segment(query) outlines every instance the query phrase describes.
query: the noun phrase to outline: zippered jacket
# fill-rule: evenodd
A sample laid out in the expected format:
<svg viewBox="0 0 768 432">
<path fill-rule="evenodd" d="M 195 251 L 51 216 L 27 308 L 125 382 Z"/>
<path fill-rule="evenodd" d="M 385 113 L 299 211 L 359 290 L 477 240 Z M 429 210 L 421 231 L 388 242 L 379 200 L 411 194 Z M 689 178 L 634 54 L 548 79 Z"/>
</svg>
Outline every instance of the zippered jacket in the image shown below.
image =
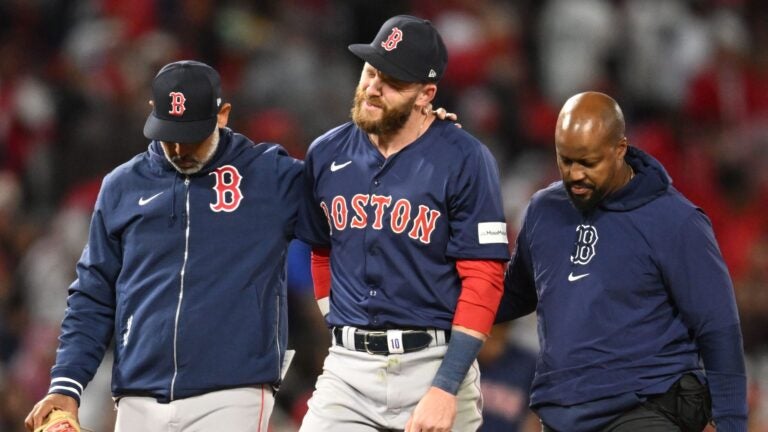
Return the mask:
<svg viewBox="0 0 768 432">
<path fill-rule="evenodd" d="M 544 422 L 553 429 L 575 432 L 597 430 L 650 395 L 666 392 L 683 374 L 692 373 L 707 381 L 712 397 L 713 414 L 719 431 L 746 430 L 746 380 L 740 329 L 732 283 L 706 215 L 674 188 L 662 164 L 637 148 L 628 147 L 626 159 L 637 175 L 625 186 L 607 197 L 592 212 L 582 213 L 573 206 L 561 181 L 535 193 L 528 207 L 505 282 L 505 291 L 496 320 L 512 319 L 537 310 L 540 350 L 530 402 Z"/>
<path fill-rule="evenodd" d="M 159 142 L 152 141 L 147 150 L 105 176 L 92 217 L 88 243 L 78 263 L 77 278 L 69 289 L 68 305 L 63 323 L 50 391 L 78 397 L 94 375 L 110 343 L 114 341 L 113 396 L 148 395 L 163 403 L 216 390 L 262 384 L 278 384 L 287 341 L 286 300 L 286 249 L 293 235 L 301 193 L 302 163 L 288 156 L 280 145 L 266 143 L 256 144 L 224 127 L 216 153 L 201 171 L 192 175 L 181 174 L 166 160 Z"/>
</svg>

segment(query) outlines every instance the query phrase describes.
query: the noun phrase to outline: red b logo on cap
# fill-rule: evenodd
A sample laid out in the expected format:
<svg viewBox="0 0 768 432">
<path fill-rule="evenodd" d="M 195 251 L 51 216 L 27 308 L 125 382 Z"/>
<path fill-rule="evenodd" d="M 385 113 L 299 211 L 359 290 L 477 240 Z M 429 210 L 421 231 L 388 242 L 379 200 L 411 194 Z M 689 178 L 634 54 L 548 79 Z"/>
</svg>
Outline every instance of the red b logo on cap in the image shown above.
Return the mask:
<svg viewBox="0 0 768 432">
<path fill-rule="evenodd" d="M 168 113 L 175 116 L 182 116 L 186 108 L 184 104 L 186 100 L 184 95 L 180 92 L 171 92 L 169 95 L 171 99 L 171 109 Z"/>
<path fill-rule="evenodd" d="M 398 27 L 394 27 L 391 33 L 388 37 L 387 40 L 382 42 L 381 45 L 386 51 L 391 51 L 395 49 L 400 41 L 402 41 L 403 35 L 402 31 Z"/>
</svg>

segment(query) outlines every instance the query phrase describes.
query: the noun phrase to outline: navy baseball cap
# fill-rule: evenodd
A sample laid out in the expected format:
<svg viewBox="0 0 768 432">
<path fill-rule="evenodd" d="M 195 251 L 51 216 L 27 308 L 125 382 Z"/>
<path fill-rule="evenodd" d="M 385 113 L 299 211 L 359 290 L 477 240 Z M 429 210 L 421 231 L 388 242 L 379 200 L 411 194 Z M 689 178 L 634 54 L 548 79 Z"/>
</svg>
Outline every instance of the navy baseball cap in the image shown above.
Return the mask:
<svg viewBox="0 0 768 432">
<path fill-rule="evenodd" d="M 221 103 L 221 87 L 219 74 L 211 67 L 201 62 L 186 60 L 167 64 L 156 75 L 152 84 L 154 107 L 146 121 L 143 132 L 146 138 L 167 142 L 182 143 L 200 143 L 212 134 L 217 123 L 217 116 Z"/>
<path fill-rule="evenodd" d="M 367 62 L 380 71 L 396 79 L 407 82 L 438 82 L 443 75 L 447 62 L 447 51 L 442 38 L 430 21 L 407 15 L 399 15 L 386 20 L 371 44 L 355 44 L 349 45 L 349 50 L 363 60 Z"/>
</svg>

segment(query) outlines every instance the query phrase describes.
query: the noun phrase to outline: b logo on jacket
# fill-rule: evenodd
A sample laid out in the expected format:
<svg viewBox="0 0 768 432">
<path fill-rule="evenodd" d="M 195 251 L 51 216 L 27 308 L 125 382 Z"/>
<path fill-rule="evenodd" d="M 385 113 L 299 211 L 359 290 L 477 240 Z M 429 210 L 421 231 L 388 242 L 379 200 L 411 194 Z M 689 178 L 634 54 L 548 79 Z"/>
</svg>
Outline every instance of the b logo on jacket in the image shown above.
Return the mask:
<svg viewBox="0 0 768 432">
<path fill-rule="evenodd" d="M 231 212 L 235 210 L 239 207 L 240 203 L 244 197 L 239 187 L 242 181 L 242 177 L 237 169 L 231 165 L 226 165 L 218 168 L 209 175 L 216 175 L 216 182 L 212 189 L 216 192 L 216 202 L 210 205 L 211 210 L 215 212 Z"/>
<path fill-rule="evenodd" d="M 595 247 L 598 240 L 598 236 L 597 231 L 594 226 L 588 225 L 580 225 L 576 227 L 577 235 L 577 239 L 574 245 L 574 250 L 570 258 L 572 263 L 583 265 L 587 264 L 594 256 L 596 252 Z"/>
</svg>

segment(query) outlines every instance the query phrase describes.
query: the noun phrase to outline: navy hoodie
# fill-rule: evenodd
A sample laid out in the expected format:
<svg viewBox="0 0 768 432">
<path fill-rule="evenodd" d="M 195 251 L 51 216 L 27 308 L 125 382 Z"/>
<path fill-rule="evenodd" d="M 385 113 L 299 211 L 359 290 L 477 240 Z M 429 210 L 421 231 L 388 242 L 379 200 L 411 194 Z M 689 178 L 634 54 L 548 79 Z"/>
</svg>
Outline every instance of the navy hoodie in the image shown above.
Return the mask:
<svg viewBox="0 0 768 432">
<path fill-rule="evenodd" d="M 505 282 L 505 292 L 496 321 L 510 320 L 537 311 L 540 349 L 530 403 L 545 423 L 558 431 L 598 431 L 617 416 L 639 404 L 647 395 L 663 393 L 685 373 L 692 372 L 707 380 L 712 395 L 714 418 L 720 431 L 746 431 L 746 381 L 739 323 L 732 284 L 707 217 L 672 186 L 667 174 L 659 162 L 636 148 L 629 147 L 626 159 L 637 175 L 624 187 L 607 197 L 593 210 L 585 214 L 574 208 L 561 181 L 536 193 L 529 204 Z"/>
<path fill-rule="evenodd" d="M 286 301 L 286 249 L 293 235 L 301 192 L 302 163 L 292 158 L 277 144 L 256 144 L 229 129 L 220 129 L 221 139 L 213 157 L 200 172 L 190 175 L 179 174 L 166 159 L 158 141 L 152 141 L 148 150 L 112 171 L 103 181 L 92 218 L 88 243 L 77 265 L 77 278 L 70 288 L 50 392 L 66 394 L 79 399 L 82 390 L 92 378 L 114 335 L 114 362 L 111 385 L 114 396 L 143 395 L 165 402 L 222 389 L 261 384 L 278 384 L 287 340 Z"/>
</svg>

